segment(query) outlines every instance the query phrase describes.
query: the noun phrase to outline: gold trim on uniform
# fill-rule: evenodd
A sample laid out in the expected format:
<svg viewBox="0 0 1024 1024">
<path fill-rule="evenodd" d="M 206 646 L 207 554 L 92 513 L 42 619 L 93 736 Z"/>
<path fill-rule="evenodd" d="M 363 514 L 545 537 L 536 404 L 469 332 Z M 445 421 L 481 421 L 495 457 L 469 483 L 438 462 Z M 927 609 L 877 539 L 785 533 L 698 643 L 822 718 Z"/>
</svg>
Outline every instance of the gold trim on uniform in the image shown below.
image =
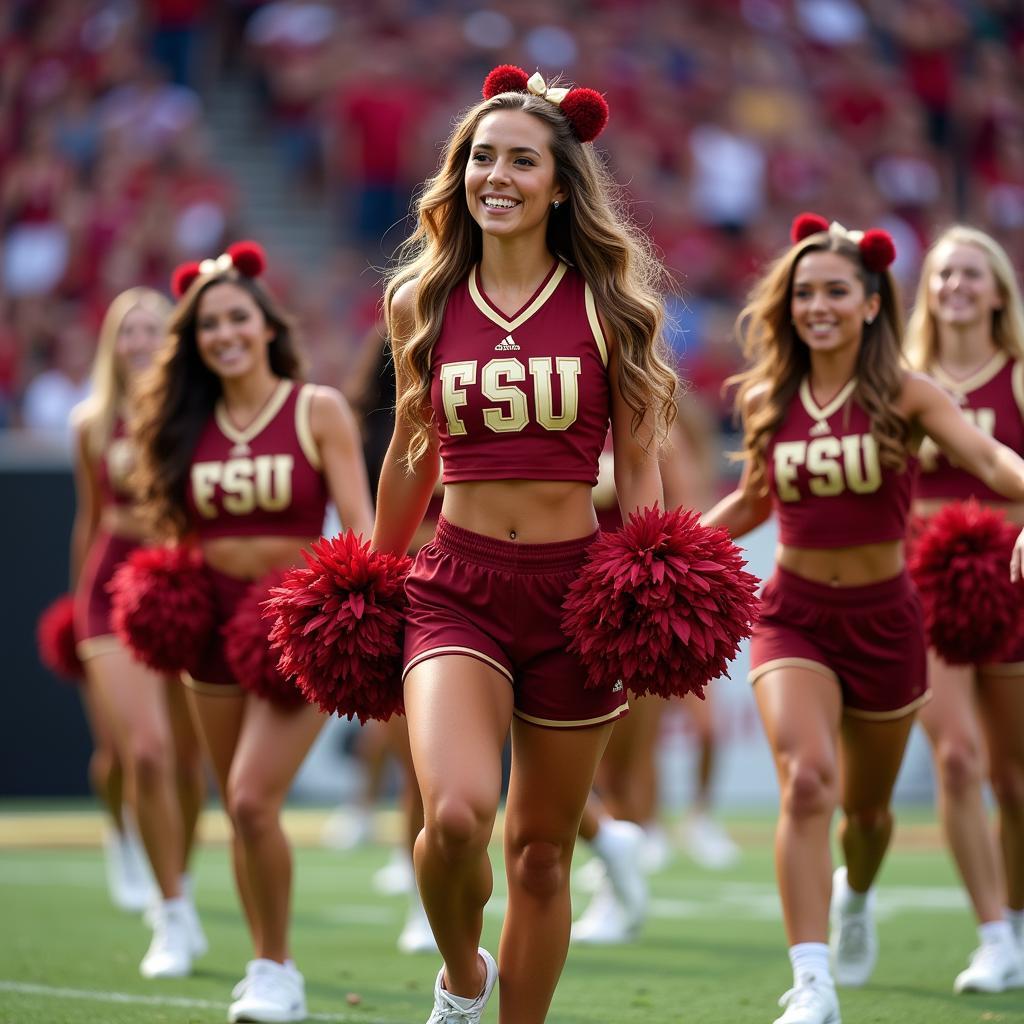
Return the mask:
<svg viewBox="0 0 1024 1024">
<path fill-rule="evenodd" d="M 904 717 L 914 712 L 930 700 L 932 696 L 931 690 L 927 690 L 922 695 L 903 707 L 890 711 L 869 711 L 843 706 L 843 713 L 851 717 L 873 721 L 893 720 Z"/>
<path fill-rule="evenodd" d="M 214 412 L 216 424 L 225 437 L 244 450 L 233 454 L 248 454 L 248 445 L 272 420 L 278 413 L 291 392 L 295 382 L 283 378 L 262 409 L 244 429 L 240 429 L 233 424 L 228 415 L 222 398 L 217 400 Z"/>
<path fill-rule="evenodd" d="M 184 685 L 200 695 L 222 697 L 233 697 L 243 695 L 244 691 L 240 684 L 221 684 L 204 682 L 196 679 L 188 672 L 182 672 L 181 677 Z"/>
<path fill-rule="evenodd" d="M 566 729 L 599 725 L 619 718 L 629 710 L 628 699 L 612 711 L 604 715 L 585 720 L 550 720 L 529 715 L 517 709 L 513 712 L 515 716 L 529 723 L 545 727 Z"/>
<path fill-rule="evenodd" d="M 106 634 L 84 639 L 76 643 L 76 652 L 80 660 L 84 661 L 90 658 L 109 653 L 124 651 L 124 645 L 116 634 Z"/>
<path fill-rule="evenodd" d="M 748 674 L 748 682 L 752 685 L 770 671 L 783 668 L 802 668 L 817 672 L 826 676 L 838 684 L 840 679 L 833 670 L 823 663 L 810 659 L 798 657 L 785 657 L 771 660 L 762 664 L 751 670 Z"/>
<path fill-rule="evenodd" d="M 546 303 L 567 271 L 567 265 L 559 260 L 558 264 L 547 283 L 530 304 L 513 320 L 508 320 L 488 303 L 482 294 L 477 282 L 478 265 L 470 269 L 468 280 L 469 295 L 480 312 L 505 331 L 511 333 L 524 323 Z"/>
<path fill-rule="evenodd" d="M 853 377 L 843 386 L 833 399 L 822 408 L 819 408 L 811 392 L 809 376 L 805 376 L 800 383 L 799 392 L 800 399 L 806 412 L 814 419 L 820 422 L 825 421 L 843 406 L 853 393 L 857 384 L 857 378 Z"/>
<path fill-rule="evenodd" d="M 442 655 L 464 655 L 480 660 L 496 669 L 511 682 L 514 682 L 513 676 L 506 667 L 496 660 L 485 654 L 472 648 L 454 645 L 447 645 L 426 650 L 416 655 L 403 669 L 402 677 L 403 681 L 411 669 L 422 662 Z"/>
<path fill-rule="evenodd" d="M 980 368 L 968 377 L 960 380 L 949 375 L 938 363 L 932 366 L 929 372 L 944 388 L 960 395 L 966 394 L 983 386 L 989 382 L 1002 370 L 1009 358 L 1008 354 L 1004 350 L 999 350 Z"/>
<path fill-rule="evenodd" d="M 317 385 L 310 383 L 306 383 L 301 386 L 296 404 L 296 417 L 295 428 L 300 447 L 310 464 L 316 471 L 321 471 L 323 467 L 321 455 L 313 434 L 311 421 L 312 413 L 312 404 L 316 391 Z"/>
<path fill-rule="evenodd" d="M 603 365 L 607 368 L 608 364 L 608 348 L 602 325 L 598 314 L 594 297 L 589 285 L 584 281 L 585 308 L 588 320 L 590 324 L 595 342 Z"/>
</svg>

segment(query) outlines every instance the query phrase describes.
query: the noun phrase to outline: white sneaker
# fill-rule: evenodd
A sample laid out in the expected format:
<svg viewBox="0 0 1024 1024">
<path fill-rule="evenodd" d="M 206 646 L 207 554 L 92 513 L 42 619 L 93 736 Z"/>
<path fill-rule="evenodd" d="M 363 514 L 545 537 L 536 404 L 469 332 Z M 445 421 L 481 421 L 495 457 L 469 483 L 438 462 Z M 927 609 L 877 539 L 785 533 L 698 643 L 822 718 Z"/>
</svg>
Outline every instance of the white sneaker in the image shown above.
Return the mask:
<svg viewBox="0 0 1024 1024">
<path fill-rule="evenodd" d="M 238 1024 L 242 1022 L 256 1022 L 260 1024 L 288 1024 L 305 1020 L 308 1015 L 306 1004 L 303 976 L 293 964 L 282 964 L 272 960 L 258 959 L 248 963 L 245 979 L 236 986 L 232 995 L 241 988 L 241 994 L 229 1005 L 227 1017 L 229 1024 Z"/>
<path fill-rule="evenodd" d="M 147 978 L 180 978 L 191 974 L 192 960 L 189 924 L 184 899 L 169 901 L 163 901 L 152 908 L 151 917 L 153 936 L 149 947 L 140 965 L 140 973 Z"/>
<path fill-rule="evenodd" d="M 672 859 L 672 849 L 665 829 L 659 825 L 648 825 L 643 827 L 645 837 L 640 856 L 640 864 L 645 873 L 649 875 L 661 872 L 668 866 Z"/>
<path fill-rule="evenodd" d="M 337 850 L 350 850 L 367 844 L 371 840 L 373 828 L 372 814 L 364 808 L 341 807 L 331 813 L 325 821 L 321 833 L 321 842 L 323 846 Z"/>
<path fill-rule="evenodd" d="M 434 988 L 434 1006 L 426 1024 L 479 1024 L 498 977 L 497 965 L 491 955 L 481 947 L 478 952 L 485 965 L 486 974 L 483 989 L 471 1004 L 466 1007 L 461 1006 L 454 996 L 443 988 L 444 972 L 443 965 L 437 976 Z"/>
<path fill-rule="evenodd" d="M 786 1011 L 775 1020 L 773 1024 L 841 1024 L 841 1020 L 836 990 L 830 978 L 820 979 L 811 974 L 800 977 L 796 985 L 785 993 L 779 1000 L 779 1005 Z"/>
<path fill-rule="evenodd" d="M 410 903 L 405 923 L 398 939 L 397 945 L 400 952 L 409 954 L 422 953 L 438 953 L 438 948 L 431 927 L 420 898 L 418 892 L 414 889 L 410 897 Z"/>
<path fill-rule="evenodd" d="M 607 873 L 604 865 L 598 857 L 594 856 L 588 860 L 577 870 L 573 874 L 573 886 L 580 891 L 590 893 L 595 893 L 600 889 L 607 879 Z"/>
<path fill-rule="evenodd" d="M 835 982 L 838 986 L 859 987 L 867 983 L 874 969 L 878 954 L 878 942 L 874 916 L 875 893 L 873 889 L 868 892 L 864 909 L 856 914 L 842 910 L 844 897 L 848 890 L 847 870 L 844 865 L 834 871 L 830 911 L 830 936 L 829 943 Z"/>
<path fill-rule="evenodd" d="M 722 825 L 704 812 L 696 812 L 688 817 L 681 828 L 681 836 L 683 847 L 692 860 L 701 867 L 710 870 L 724 870 L 733 866 L 739 861 L 741 854 L 740 848 L 730 837 Z"/>
<path fill-rule="evenodd" d="M 112 903 L 119 909 L 133 913 L 145 911 L 157 894 L 140 839 L 133 826 L 126 819 L 124 832 L 110 826 L 104 831 L 103 842 L 107 885 Z"/>
<path fill-rule="evenodd" d="M 644 830 L 633 822 L 610 819 L 602 823 L 602 836 L 599 851 L 595 845 L 593 851 L 599 855 L 605 867 L 608 880 L 625 914 L 627 928 L 634 932 L 646 917 L 648 894 L 647 880 L 641 864 L 641 857 L 646 838 Z"/>
<path fill-rule="evenodd" d="M 394 848 L 387 864 L 376 871 L 372 878 L 372 886 L 375 891 L 384 895 L 399 895 L 415 891 L 416 886 L 414 868 L 408 852 L 403 846 Z"/>
<path fill-rule="evenodd" d="M 955 994 L 976 992 L 985 993 L 1000 993 L 1008 989 L 1024 987 L 1024 957 L 1019 952 L 1015 943 L 1005 942 L 984 943 L 972 954 L 969 966 L 957 975 L 953 988 Z"/>
<path fill-rule="evenodd" d="M 631 926 L 627 915 L 621 903 L 617 898 L 606 875 L 603 882 L 578 920 L 571 925 L 570 941 L 576 944 L 607 945 L 628 943 L 635 937 L 638 929 L 638 923 Z"/>
<path fill-rule="evenodd" d="M 250 972 L 259 961 L 255 960 L 251 960 L 246 965 L 246 970 L 242 979 L 236 983 L 231 992 L 231 997 L 233 1001 L 239 1000 L 244 994 L 248 985 Z"/>
</svg>

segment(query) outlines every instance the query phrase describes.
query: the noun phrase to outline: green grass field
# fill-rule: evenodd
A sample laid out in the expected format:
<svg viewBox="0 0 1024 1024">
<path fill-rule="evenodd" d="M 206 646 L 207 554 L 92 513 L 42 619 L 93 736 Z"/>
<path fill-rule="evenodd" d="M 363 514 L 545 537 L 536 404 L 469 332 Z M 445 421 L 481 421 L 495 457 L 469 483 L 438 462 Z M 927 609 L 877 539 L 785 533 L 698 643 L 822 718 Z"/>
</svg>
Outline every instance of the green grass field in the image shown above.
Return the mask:
<svg viewBox="0 0 1024 1024">
<path fill-rule="evenodd" d="M 25 845 L 25 834 L 3 843 L 5 815 L 0 811 L 0 1021 L 21 1024 L 142 1024 L 223 1022 L 229 992 L 251 954 L 233 892 L 225 846 L 218 843 L 200 848 L 195 865 L 197 901 L 212 950 L 183 981 L 146 982 L 136 969 L 149 937 L 141 919 L 116 912 L 107 901 L 100 852 L 95 846 Z M 771 864 L 771 822 L 764 818 L 733 822 L 746 850 L 739 868 L 722 873 L 704 873 L 679 855 L 667 871 L 653 878 L 652 915 L 640 941 L 630 947 L 573 948 L 549 1017 L 552 1024 L 770 1022 L 790 977 Z M 376 1024 L 422 1024 L 428 1014 L 437 958 L 400 956 L 394 945 L 405 911 L 402 897 L 378 897 L 371 888 L 371 875 L 388 860 L 384 846 L 340 854 L 311 845 L 317 819 L 313 817 L 297 850 L 293 949 L 306 980 L 311 1020 Z M 920 818 L 902 831 L 883 873 L 879 899 L 882 958 L 870 987 L 841 993 L 845 1024 L 1024 1022 L 1024 991 L 1001 996 L 953 997 L 950 984 L 974 945 L 973 924 L 945 853 L 936 845 L 934 827 Z M 486 923 L 484 943 L 496 950 L 504 888 L 500 873 Z M 485 1020 L 497 1021 L 496 1000 Z"/>
</svg>

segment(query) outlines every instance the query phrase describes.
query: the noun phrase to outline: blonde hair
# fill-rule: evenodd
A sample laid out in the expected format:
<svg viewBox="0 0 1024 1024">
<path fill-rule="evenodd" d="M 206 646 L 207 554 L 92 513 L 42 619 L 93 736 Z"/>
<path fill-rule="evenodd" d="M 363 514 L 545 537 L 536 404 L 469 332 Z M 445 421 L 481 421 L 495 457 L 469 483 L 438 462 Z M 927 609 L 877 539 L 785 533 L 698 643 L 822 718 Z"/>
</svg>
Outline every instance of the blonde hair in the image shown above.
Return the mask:
<svg viewBox="0 0 1024 1024">
<path fill-rule="evenodd" d="M 654 442 L 663 439 L 674 417 L 677 379 L 666 358 L 662 332 L 665 314 L 662 296 L 668 277 L 649 240 L 619 212 L 615 185 L 590 146 L 579 143 L 566 117 L 550 101 L 523 93 L 503 93 L 470 108 L 456 125 L 448 141 L 438 173 L 426 183 L 417 203 L 417 227 L 400 249 L 398 267 L 389 275 L 384 298 L 385 319 L 392 337 L 392 305 L 397 290 L 408 282 L 416 282 L 412 337 L 395 353 L 396 372 L 406 384 L 397 403 L 397 415 L 406 419 L 414 428 L 406 460 L 411 469 L 428 448 L 431 353 L 440 333 L 448 296 L 482 256 L 482 232 L 470 214 L 464 195 L 464 176 L 476 130 L 484 117 L 496 111 L 523 111 L 549 126 L 557 178 L 569 194 L 566 202 L 549 216 L 546 242 L 550 252 L 577 269 L 592 290 L 599 314 L 618 343 L 620 390 L 633 412 L 633 431 L 637 431 L 649 407 L 656 413 Z"/>
<path fill-rule="evenodd" d="M 144 287 L 134 287 L 121 293 L 113 299 L 104 316 L 99 332 L 96 351 L 91 370 L 90 394 L 71 411 L 72 423 L 85 435 L 86 449 L 93 457 L 99 457 L 109 444 L 117 417 L 126 399 L 127 385 L 117 353 L 118 336 L 126 318 L 133 309 L 140 308 L 152 313 L 160 322 L 162 330 L 166 327 L 172 308 L 168 299 L 157 291 Z"/>
<path fill-rule="evenodd" d="M 986 256 L 1002 302 L 1002 308 L 993 310 L 991 324 L 991 338 L 997 348 L 1006 352 L 1015 359 L 1024 359 L 1024 303 L 1011 260 L 1003 247 L 991 236 L 975 228 L 960 224 L 948 227 L 929 248 L 923 260 L 913 310 L 908 322 L 904 350 L 909 363 L 917 369 L 928 371 L 935 363 L 938 353 L 938 327 L 929 306 L 929 282 L 938 248 L 946 243 L 967 245 L 978 249 Z"/>
<path fill-rule="evenodd" d="M 726 380 L 726 387 L 736 386 L 736 406 L 743 418 L 743 452 L 738 456 L 751 460 L 750 488 L 758 493 L 765 491 L 765 453 L 810 367 L 809 347 L 800 339 L 791 319 L 793 281 L 799 261 L 810 252 L 834 252 L 848 259 L 868 296 L 880 295 L 880 312 L 870 325 L 865 324 L 855 372 L 858 379 L 854 396 L 869 415 L 871 433 L 879 445 L 882 465 L 904 469 L 909 425 L 893 408 L 902 388 L 901 346 L 902 334 L 902 310 L 892 272 L 871 273 L 864 265 L 858 244 L 845 233 L 819 232 L 794 245 L 777 260 L 755 286 L 737 322 L 737 334 L 749 367 Z"/>
</svg>

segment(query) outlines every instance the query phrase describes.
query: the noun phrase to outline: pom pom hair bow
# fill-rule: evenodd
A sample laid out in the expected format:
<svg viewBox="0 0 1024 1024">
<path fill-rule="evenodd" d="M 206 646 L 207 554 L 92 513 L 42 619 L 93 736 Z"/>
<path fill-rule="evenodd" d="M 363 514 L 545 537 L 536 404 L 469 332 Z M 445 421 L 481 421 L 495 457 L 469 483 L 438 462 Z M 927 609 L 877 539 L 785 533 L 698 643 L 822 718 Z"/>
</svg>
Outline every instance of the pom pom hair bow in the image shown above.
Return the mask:
<svg viewBox="0 0 1024 1024">
<path fill-rule="evenodd" d="M 177 299 L 181 298 L 198 278 L 222 274 L 233 268 L 244 276 L 252 278 L 260 276 L 266 268 L 266 257 L 263 248 L 255 241 L 240 241 L 230 245 L 224 253 L 214 259 L 206 259 L 200 262 L 187 262 L 180 265 L 173 271 L 171 278 L 171 289 L 173 296 Z"/>
<path fill-rule="evenodd" d="M 695 511 L 663 512 L 656 507 L 634 513 L 622 530 L 599 537 L 591 547 L 577 579 L 570 586 L 564 605 L 563 628 L 587 670 L 586 687 L 609 686 L 619 679 L 638 696 L 647 693 L 668 697 L 694 693 L 703 699 L 705 684 L 725 673 L 742 640 L 749 636 L 757 613 L 757 578 L 743 569 L 744 559 L 724 530 L 702 526 Z"/>
<path fill-rule="evenodd" d="M 602 95 L 593 89 L 578 87 L 549 87 L 539 72 L 530 77 L 523 69 L 513 65 L 500 65 L 492 70 L 486 77 L 482 90 L 485 100 L 504 93 L 526 93 L 543 98 L 560 109 L 568 120 L 578 140 L 583 143 L 590 142 L 597 138 L 608 124 L 609 110 L 607 102 Z"/>
<path fill-rule="evenodd" d="M 864 231 L 849 230 L 837 221 L 829 222 L 823 217 L 817 214 L 805 212 L 796 216 L 792 222 L 790 235 L 792 243 L 796 244 L 815 234 L 827 233 L 846 238 L 858 246 L 863 264 L 868 271 L 874 273 L 882 273 L 892 264 L 896 256 L 895 246 L 891 236 L 883 230 L 875 228 Z"/>
</svg>

